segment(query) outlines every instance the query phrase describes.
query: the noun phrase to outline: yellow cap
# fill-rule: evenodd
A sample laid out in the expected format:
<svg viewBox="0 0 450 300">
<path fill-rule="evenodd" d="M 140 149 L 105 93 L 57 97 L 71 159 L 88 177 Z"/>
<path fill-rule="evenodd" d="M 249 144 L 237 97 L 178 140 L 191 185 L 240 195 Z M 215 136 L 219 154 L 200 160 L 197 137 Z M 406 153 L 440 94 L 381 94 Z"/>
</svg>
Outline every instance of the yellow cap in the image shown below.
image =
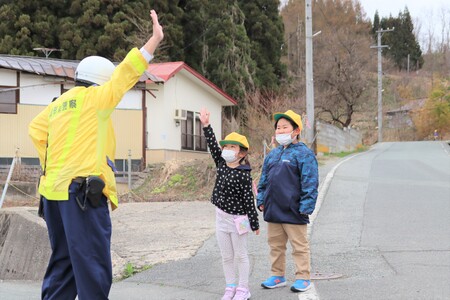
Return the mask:
<svg viewBox="0 0 450 300">
<path fill-rule="evenodd" d="M 218 143 L 222 146 L 223 146 L 226 144 L 235 144 L 243 147 L 249 149 L 249 144 L 246 137 L 235 132 L 233 132 L 224 137 L 226 138 Z"/>
<path fill-rule="evenodd" d="M 301 117 L 301 116 L 297 114 L 291 110 L 288 110 L 284 113 L 275 113 L 273 116 L 273 117 L 276 123 L 280 118 L 285 118 L 290 120 L 297 124 L 300 130 L 304 129 L 303 128 Z"/>
</svg>

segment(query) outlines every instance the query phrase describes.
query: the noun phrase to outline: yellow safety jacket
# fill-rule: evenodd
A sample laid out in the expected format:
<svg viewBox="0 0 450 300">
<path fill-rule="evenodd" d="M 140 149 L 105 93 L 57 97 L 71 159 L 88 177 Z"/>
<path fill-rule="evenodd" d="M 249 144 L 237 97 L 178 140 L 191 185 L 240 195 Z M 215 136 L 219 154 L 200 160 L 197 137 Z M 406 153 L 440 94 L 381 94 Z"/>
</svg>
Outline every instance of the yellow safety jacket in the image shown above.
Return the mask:
<svg viewBox="0 0 450 300">
<path fill-rule="evenodd" d="M 41 165 L 45 170 L 45 174 L 40 178 L 39 193 L 49 200 L 68 200 L 68 188 L 72 180 L 77 177 L 100 176 L 105 182 L 104 195 L 110 200 L 112 209 L 117 208 L 118 202 L 115 178 L 113 170 L 108 164 L 107 159 L 114 162 L 116 145 L 115 136 L 110 116 L 114 109 L 121 100 L 125 93 L 133 87 L 149 65 L 138 49 L 134 48 L 128 54 L 124 60 L 116 67 L 110 80 L 101 86 L 81 87 L 75 87 L 66 92 L 48 106 L 38 115 L 33 119 L 29 126 L 29 134 L 38 152 Z"/>
</svg>

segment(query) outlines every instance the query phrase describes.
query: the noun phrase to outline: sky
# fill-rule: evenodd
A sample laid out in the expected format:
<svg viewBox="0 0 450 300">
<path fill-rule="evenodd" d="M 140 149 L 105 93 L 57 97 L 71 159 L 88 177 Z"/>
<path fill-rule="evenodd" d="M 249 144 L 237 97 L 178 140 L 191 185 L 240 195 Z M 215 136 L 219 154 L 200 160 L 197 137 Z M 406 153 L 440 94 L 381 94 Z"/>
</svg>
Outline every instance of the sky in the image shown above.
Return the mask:
<svg viewBox="0 0 450 300">
<path fill-rule="evenodd" d="M 443 36 L 450 35 L 450 0 L 359 0 L 368 18 L 372 21 L 376 10 L 378 10 L 380 18 L 392 16 L 397 17 L 400 11 L 404 11 L 405 7 L 407 7 L 412 18 L 416 36 L 418 36 L 418 40 L 421 46 L 422 50 L 426 50 L 428 43 L 429 45 L 428 38 L 431 34 L 435 42 L 441 40 Z M 287 0 L 280 0 L 283 6 L 289 1 Z M 442 21 L 443 17 L 446 21 Z M 443 29 L 445 33 L 442 35 Z M 434 48 L 436 45 L 432 45 Z"/>
<path fill-rule="evenodd" d="M 413 19 L 418 18 L 423 21 L 428 17 L 430 12 L 433 12 L 436 18 L 442 9 L 450 9 L 450 1 L 446 0 L 359 0 L 367 15 L 372 21 L 376 10 L 378 10 L 380 17 L 388 17 L 391 13 L 395 18 L 401 10 L 402 12 L 406 6 L 407 7 Z"/>
<path fill-rule="evenodd" d="M 405 6 L 408 8 L 416 30 L 418 30 L 419 42 L 423 48 L 425 46 L 428 34 L 431 30 L 438 39 L 441 34 L 443 25 L 444 26 L 450 26 L 450 0 L 359 0 L 368 17 L 373 21 L 374 14 L 378 9 L 379 18 L 388 17 L 391 13 L 393 17 L 397 17 L 399 12 L 404 10 Z M 445 25 L 441 20 L 444 15 L 447 20 Z"/>
</svg>

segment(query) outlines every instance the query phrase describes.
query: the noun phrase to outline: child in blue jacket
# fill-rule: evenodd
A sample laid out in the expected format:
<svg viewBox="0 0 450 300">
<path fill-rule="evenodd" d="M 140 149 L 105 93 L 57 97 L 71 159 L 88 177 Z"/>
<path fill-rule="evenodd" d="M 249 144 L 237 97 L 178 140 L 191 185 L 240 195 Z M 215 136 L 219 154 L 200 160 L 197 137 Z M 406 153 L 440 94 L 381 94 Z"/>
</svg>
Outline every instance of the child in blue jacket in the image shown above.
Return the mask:
<svg viewBox="0 0 450 300">
<path fill-rule="evenodd" d="M 313 213 L 318 195 L 318 166 L 314 153 L 303 143 L 298 140 L 302 127 L 301 116 L 289 109 L 284 113 L 274 113 L 276 139 L 279 145 L 269 153 L 264 162 L 258 187 L 257 206 L 264 214 L 264 219 L 268 224 L 268 243 L 270 248 L 271 270 L 271 277 L 262 283 L 262 287 L 270 289 L 286 285 L 285 272 L 285 264 L 286 258 L 285 254 L 287 241 L 289 240 L 293 249 L 292 255 L 296 266 L 296 280 L 291 287 L 292 292 L 302 292 L 307 290 L 311 287 L 310 278 L 310 256 L 309 243 L 307 239 L 307 225 L 309 221 L 309 215 Z"/>
</svg>

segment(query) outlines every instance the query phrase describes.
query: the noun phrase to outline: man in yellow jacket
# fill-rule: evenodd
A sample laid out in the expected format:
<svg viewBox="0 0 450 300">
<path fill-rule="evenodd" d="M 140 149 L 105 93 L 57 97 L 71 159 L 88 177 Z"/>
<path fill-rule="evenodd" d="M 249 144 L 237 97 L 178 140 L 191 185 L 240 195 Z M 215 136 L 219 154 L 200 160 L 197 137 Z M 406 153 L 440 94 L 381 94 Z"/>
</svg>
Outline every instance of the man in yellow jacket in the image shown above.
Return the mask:
<svg viewBox="0 0 450 300">
<path fill-rule="evenodd" d="M 97 56 L 88 57 L 82 60 L 77 68 L 75 76 L 76 86 L 63 94 L 33 119 L 29 126 L 29 134 L 37 150 L 44 173 L 40 180 L 39 189 L 42 199 L 44 216 L 47 224 L 52 253 L 42 286 L 42 299 L 75 299 L 77 295 L 80 300 L 89 299 L 107 299 L 112 283 L 112 271 L 110 250 L 111 234 L 111 223 L 107 201 L 114 210 L 118 204 L 113 167 L 115 144 L 115 138 L 110 115 L 127 91 L 133 87 L 146 69 L 156 49 L 163 38 L 163 32 L 156 13 L 152 10 L 150 14 L 153 22 L 153 35 L 140 50 L 133 48 L 121 63 L 116 67 L 107 59 Z"/>
</svg>

